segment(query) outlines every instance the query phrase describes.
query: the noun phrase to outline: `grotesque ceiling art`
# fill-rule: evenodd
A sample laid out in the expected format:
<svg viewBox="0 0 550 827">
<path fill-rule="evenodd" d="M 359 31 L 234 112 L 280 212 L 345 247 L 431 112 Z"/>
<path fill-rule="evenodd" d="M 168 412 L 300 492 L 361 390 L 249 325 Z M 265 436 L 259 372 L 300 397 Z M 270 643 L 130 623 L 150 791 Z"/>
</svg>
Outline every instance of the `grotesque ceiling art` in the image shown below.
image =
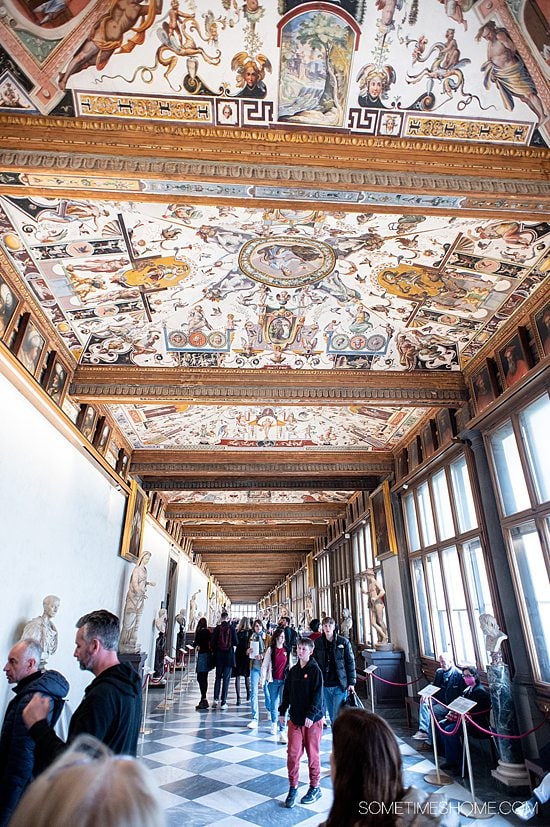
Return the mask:
<svg viewBox="0 0 550 827">
<path fill-rule="evenodd" d="M 260 582 L 243 586 L 251 555 L 273 548 L 293 566 L 332 520 L 342 518 L 355 490 L 371 490 L 392 473 L 394 457 L 411 433 L 438 410 L 468 403 L 462 372 L 481 357 L 493 339 L 544 283 L 550 264 L 550 196 L 548 181 L 550 35 L 541 0 L 458 0 L 452 3 L 433 0 L 328 0 L 324 2 L 234 0 L 0 0 L 0 249 L 3 263 L 25 288 L 72 372 L 66 413 L 88 402 L 105 415 L 132 455 L 130 470 L 147 490 L 160 492 L 170 518 L 181 522 L 214 575 L 222 556 L 230 551 L 235 570 L 221 581 L 231 599 L 260 599 L 281 575 L 272 568 Z M 239 546 L 232 550 L 218 537 L 239 525 Z"/>
</svg>

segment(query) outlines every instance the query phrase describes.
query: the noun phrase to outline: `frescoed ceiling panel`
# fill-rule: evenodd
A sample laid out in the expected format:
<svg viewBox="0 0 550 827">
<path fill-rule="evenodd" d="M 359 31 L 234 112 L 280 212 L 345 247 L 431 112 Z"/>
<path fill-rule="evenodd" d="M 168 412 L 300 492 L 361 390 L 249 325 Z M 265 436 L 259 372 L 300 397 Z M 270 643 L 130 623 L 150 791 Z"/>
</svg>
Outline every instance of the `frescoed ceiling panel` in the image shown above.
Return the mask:
<svg viewBox="0 0 550 827">
<path fill-rule="evenodd" d="M 64 407 L 74 421 L 81 404 L 98 410 L 130 453 L 130 472 L 150 495 L 161 494 L 168 520 L 180 523 L 232 599 L 258 599 L 315 546 L 331 521 L 344 519 L 357 491 L 369 492 L 394 474 L 396 454 L 446 407 L 468 412 L 467 378 L 518 314 L 528 314 L 550 270 L 549 73 L 550 35 L 541 0 L 402 0 L 305 2 L 301 0 L 0 0 L 0 265 L 15 281 L 73 375 Z M 259 586 L 248 576 L 260 557 L 265 578 Z"/>
</svg>

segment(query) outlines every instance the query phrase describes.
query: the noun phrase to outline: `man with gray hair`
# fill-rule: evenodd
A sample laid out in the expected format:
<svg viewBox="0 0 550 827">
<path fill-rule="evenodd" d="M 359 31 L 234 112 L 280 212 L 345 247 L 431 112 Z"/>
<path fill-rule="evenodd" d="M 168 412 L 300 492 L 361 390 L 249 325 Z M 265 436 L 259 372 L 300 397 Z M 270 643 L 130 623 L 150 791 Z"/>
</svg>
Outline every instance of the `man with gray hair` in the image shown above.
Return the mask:
<svg viewBox="0 0 550 827">
<path fill-rule="evenodd" d="M 141 685 L 139 675 L 129 665 L 120 663 L 117 654 L 120 626 L 118 617 L 107 610 L 98 610 L 82 616 L 77 622 L 76 645 L 74 655 L 82 670 L 92 671 L 95 678 L 85 691 L 84 698 L 72 716 L 68 733 L 68 743 L 72 742 L 79 734 L 86 733 L 94 736 L 105 743 L 116 754 L 136 755 L 141 715 Z M 36 746 L 36 753 L 44 765 L 49 764 L 66 746 L 47 722 L 49 700 L 36 694 L 23 712 L 23 719 Z"/>
<path fill-rule="evenodd" d="M 42 652 L 40 642 L 30 638 L 23 638 L 11 648 L 4 669 L 9 684 L 16 684 L 12 691 L 16 694 L 7 707 L 0 735 L 0 826 L 4 827 L 9 821 L 25 789 L 41 768 L 35 760 L 35 745 L 27 730 L 21 714 L 35 692 L 40 692 L 47 700 L 49 725 L 54 726 L 62 710 L 64 703 L 63 699 L 69 690 L 69 685 L 60 673 L 52 670 L 42 671 L 39 667 Z"/>
</svg>

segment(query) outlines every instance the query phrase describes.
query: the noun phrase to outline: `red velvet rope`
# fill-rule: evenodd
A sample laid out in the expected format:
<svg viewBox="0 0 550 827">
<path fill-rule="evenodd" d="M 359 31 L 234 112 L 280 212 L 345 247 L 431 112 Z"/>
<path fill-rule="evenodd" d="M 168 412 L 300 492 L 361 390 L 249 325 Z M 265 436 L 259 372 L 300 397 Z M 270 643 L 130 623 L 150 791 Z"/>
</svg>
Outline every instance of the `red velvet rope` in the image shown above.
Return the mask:
<svg viewBox="0 0 550 827">
<path fill-rule="evenodd" d="M 478 712 L 466 713 L 458 719 L 457 727 L 452 731 L 445 730 L 441 728 L 433 712 L 432 705 L 432 697 L 429 697 L 428 700 L 430 708 L 430 712 L 434 719 L 437 729 L 444 735 L 454 735 L 458 731 L 463 717 L 477 729 L 487 735 L 497 738 L 509 740 L 518 740 L 524 738 L 540 729 L 548 721 L 545 719 L 537 726 L 524 733 L 517 735 L 505 735 L 492 730 L 488 730 L 481 726 L 473 720 L 473 716 L 478 715 L 487 714 L 489 710 L 483 710 Z M 437 700 L 435 701 L 446 709 L 450 708 L 442 702 Z"/>
</svg>

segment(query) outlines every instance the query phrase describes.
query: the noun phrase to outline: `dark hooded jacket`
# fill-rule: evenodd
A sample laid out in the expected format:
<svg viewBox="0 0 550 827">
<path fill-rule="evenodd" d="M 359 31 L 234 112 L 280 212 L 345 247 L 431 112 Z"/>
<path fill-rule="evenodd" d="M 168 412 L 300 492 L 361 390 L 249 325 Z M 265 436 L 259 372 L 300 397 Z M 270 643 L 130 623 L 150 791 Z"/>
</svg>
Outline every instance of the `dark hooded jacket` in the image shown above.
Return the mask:
<svg viewBox="0 0 550 827">
<path fill-rule="evenodd" d="M 35 760 L 35 743 L 30 736 L 22 718 L 22 711 L 36 691 L 53 699 L 53 703 L 48 725 L 54 726 L 60 716 L 64 703 L 63 699 L 69 691 L 69 684 L 59 672 L 52 670 L 36 672 L 22 679 L 13 689 L 15 696 L 10 702 L 7 708 L 0 736 L 0 823 L 1 827 L 7 824 L 26 787 L 41 769 L 38 759 Z"/>
<path fill-rule="evenodd" d="M 68 733 L 68 743 L 72 742 L 77 736 L 84 733 L 93 735 L 105 744 L 116 754 L 136 755 L 141 716 L 141 684 L 139 674 L 127 664 L 117 664 L 101 672 L 86 689 L 84 698 L 72 716 Z M 32 726 L 29 732 L 36 744 L 36 754 L 42 764 L 48 766 L 65 747 L 63 741 L 57 737 L 52 727 L 45 721 L 39 721 Z"/>
</svg>

